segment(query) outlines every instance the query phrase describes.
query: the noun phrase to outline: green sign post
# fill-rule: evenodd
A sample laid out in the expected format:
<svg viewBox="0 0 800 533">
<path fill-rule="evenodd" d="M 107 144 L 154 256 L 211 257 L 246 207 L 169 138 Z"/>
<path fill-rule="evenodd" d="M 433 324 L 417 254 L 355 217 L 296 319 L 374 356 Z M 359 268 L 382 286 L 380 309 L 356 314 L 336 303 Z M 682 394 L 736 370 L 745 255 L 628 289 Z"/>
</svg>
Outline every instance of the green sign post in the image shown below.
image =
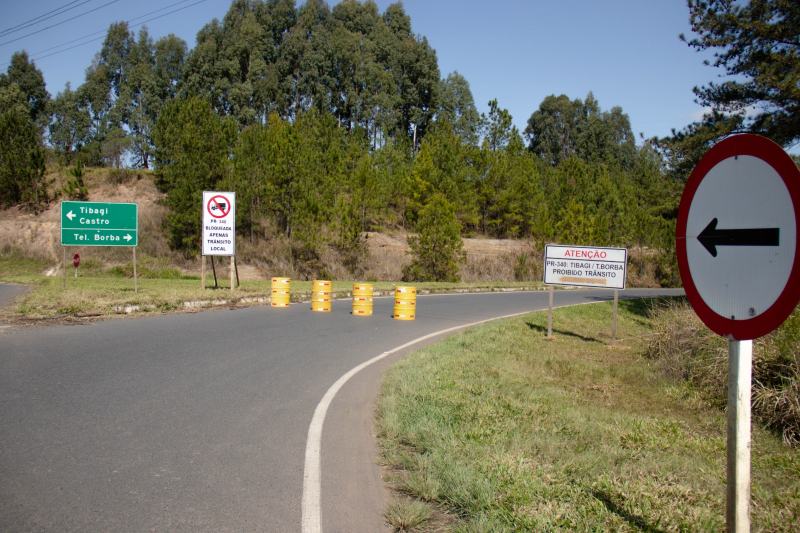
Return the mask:
<svg viewBox="0 0 800 533">
<path fill-rule="evenodd" d="M 61 246 L 118 246 L 133 247 L 138 246 L 138 204 L 121 203 L 62 201 L 61 206 Z"/>
</svg>

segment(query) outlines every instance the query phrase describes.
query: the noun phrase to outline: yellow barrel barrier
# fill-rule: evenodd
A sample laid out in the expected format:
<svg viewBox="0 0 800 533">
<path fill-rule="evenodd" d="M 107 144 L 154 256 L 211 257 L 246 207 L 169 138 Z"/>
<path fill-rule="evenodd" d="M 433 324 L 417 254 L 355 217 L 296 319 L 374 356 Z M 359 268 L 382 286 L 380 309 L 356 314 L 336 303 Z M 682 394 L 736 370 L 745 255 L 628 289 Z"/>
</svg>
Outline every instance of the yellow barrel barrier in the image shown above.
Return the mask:
<svg viewBox="0 0 800 533">
<path fill-rule="evenodd" d="M 353 301 L 352 314 L 355 316 L 371 316 L 373 313 L 373 284 L 355 283 L 353 287 Z"/>
<path fill-rule="evenodd" d="M 324 280 L 313 280 L 312 297 L 312 311 L 325 312 L 330 312 L 332 303 L 332 282 Z"/>
<path fill-rule="evenodd" d="M 400 286 L 396 286 L 395 291 L 394 318 L 400 320 L 414 320 L 416 311 L 416 287 Z"/>
<path fill-rule="evenodd" d="M 288 307 L 290 300 L 290 278 L 278 277 L 273 277 L 271 283 L 271 307 Z"/>
</svg>

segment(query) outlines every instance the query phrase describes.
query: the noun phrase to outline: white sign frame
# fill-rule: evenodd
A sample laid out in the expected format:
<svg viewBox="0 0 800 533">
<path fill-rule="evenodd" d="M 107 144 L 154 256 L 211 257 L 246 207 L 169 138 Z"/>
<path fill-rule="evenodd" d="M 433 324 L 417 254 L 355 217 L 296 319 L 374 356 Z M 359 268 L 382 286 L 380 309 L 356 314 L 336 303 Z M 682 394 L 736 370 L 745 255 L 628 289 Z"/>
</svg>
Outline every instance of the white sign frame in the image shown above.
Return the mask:
<svg viewBox="0 0 800 533">
<path fill-rule="evenodd" d="M 626 282 L 627 264 L 627 248 L 617 248 L 580 246 L 548 244 L 545 249 L 544 266 L 544 284 L 551 285 L 583 287 L 624 290 Z"/>
<path fill-rule="evenodd" d="M 224 192 L 204 191 L 202 207 L 202 256 L 235 256 L 235 192 Z"/>
</svg>

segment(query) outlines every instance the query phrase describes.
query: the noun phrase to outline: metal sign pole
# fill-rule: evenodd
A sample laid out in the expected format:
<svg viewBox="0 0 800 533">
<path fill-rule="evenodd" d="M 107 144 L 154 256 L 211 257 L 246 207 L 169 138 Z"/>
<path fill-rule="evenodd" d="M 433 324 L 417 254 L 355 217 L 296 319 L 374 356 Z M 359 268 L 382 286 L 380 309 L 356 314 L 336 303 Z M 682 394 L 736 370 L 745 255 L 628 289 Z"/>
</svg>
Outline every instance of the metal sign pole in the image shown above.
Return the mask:
<svg viewBox="0 0 800 533">
<path fill-rule="evenodd" d="M 135 293 L 138 293 L 137 270 L 136 265 L 136 252 L 135 254 L 136 247 L 132 247 L 133 253 L 133 265 L 134 285 Z"/>
<path fill-rule="evenodd" d="M 552 314 L 553 308 L 554 286 L 550 284 L 549 291 L 549 297 L 548 320 L 548 329 L 547 338 L 552 338 Z"/>
<path fill-rule="evenodd" d="M 65 246 L 64 249 L 64 266 L 63 287 L 64 291 L 66 288 L 66 280 L 67 274 L 66 276 L 67 268 L 67 251 Z"/>
<path fill-rule="evenodd" d="M 726 524 L 728 533 L 750 533 L 750 527 L 751 409 L 752 345 L 752 340 L 737 341 L 732 339 L 729 343 L 728 402 L 727 459 L 727 481 Z"/>
<path fill-rule="evenodd" d="M 231 255 L 230 272 L 230 283 L 231 293 L 233 293 L 235 288 L 235 256 Z"/>
<path fill-rule="evenodd" d="M 612 329 L 611 346 L 615 346 L 616 342 L 617 322 L 618 300 L 619 292 L 616 288 L 614 291 L 613 320 L 612 321 Z"/>
<path fill-rule="evenodd" d="M 205 256 L 201 254 L 200 258 L 201 264 L 201 288 L 204 289 L 206 288 L 206 265 Z"/>
</svg>

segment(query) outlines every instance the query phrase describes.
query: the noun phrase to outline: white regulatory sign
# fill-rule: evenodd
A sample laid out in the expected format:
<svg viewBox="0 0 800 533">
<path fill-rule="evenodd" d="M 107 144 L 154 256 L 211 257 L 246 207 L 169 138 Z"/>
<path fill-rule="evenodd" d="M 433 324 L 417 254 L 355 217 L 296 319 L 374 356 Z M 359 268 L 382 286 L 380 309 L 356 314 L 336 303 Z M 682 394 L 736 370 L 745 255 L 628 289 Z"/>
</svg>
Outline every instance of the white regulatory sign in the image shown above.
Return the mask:
<svg viewBox="0 0 800 533">
<path fill-rule="evenodd" d="M 202 255 L 235 256 L 235 192 L 216 192 L 204 191 L 203 196 L 203 210 Z"/>
<path fill-rule="evenodd" d="M 772 141 L 755 135 L 746 134 L 730 137 L 718 143 L 701 159 L 687 182 L 680 205 L 676 230 L 676 248 L 681 276 L 688 298 L 699 317 L 717 334 L 736 340 L 746 340 L 758 338 L 777 328 L 794 309 L 800 298 L 800 251 L 798 247 L 798 207 L 800 203 L 800 172 L 791 157 Z"/>
<path fill-rule="evenodd" d="M 555 245 L 547 245 L 545 253 L 544 284 L 614 289 L 624 289 L 625 285 L 627 258 L 627 248 L 605 248 L 581 246 Z"/>
</svg>

